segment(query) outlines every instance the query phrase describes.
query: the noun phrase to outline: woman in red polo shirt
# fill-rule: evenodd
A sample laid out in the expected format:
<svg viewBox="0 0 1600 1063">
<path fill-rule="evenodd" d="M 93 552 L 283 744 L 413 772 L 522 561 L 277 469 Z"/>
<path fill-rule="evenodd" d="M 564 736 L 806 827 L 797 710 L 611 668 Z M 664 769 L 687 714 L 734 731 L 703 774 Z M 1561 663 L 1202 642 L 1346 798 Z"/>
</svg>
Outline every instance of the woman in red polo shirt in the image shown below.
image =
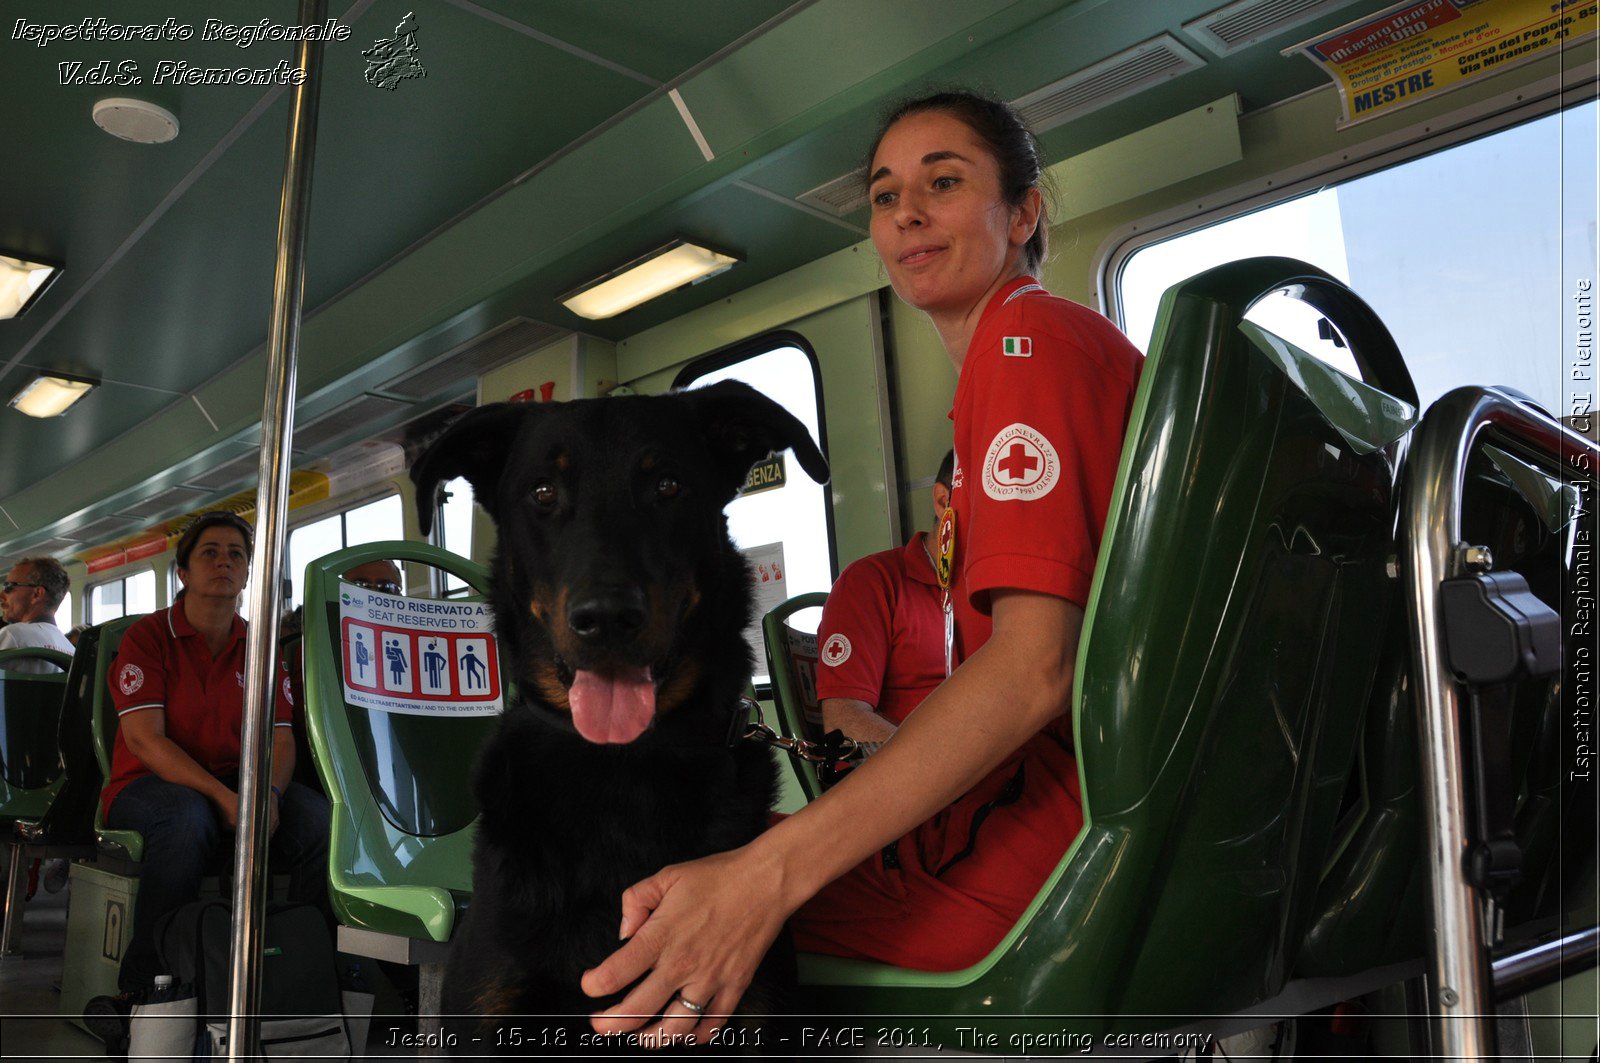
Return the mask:
<svg viewBox="0 0 1600 1063">
<path fill-rule="evenodd" d="M 638 1028 L 636 1016 L 662 1014 L 661 1035 L 708 1034 L 737 1003 L 762 955 L 790 916 L 799 948 L 930 970 L 954 970 L 978 962 L 1008 932 L 1058 863 L 1082 824 L 1069 708 L 1077 643 L 1142 357 L 1106 319 L 1085 307 L 1048 295 L 1034 279 L 1044 256 L 1046 227 L 1037 144 L 1011 107 L 967 94 L 951 92 L 908 103 L 891 115 L 868 158 L 872 238 L 897 295 L 928 314 L 959 373 L 954 409 L 956 465 L 950 521 L 940 527 L 951 571 L 957 667 L 880 750 L 831 791 L 741 849 L 664 870 L 624 894 L 620 933 L 631 940 L 584 978 L 585 991 L 602 996 L 645 976 L 623 1001 L 593 1022 L 603 1032 Z"/>
<path fill-rule="evenodd" d="M 152 932 L 158 917 L 196 898 L 203 874 L 231 854 L 238 817 L 237 779 L 240 756 L 247 626 L 235 607 L 250 573 L 251 527 L 232 512 L 212 512 L 201 515 L 183 534 L 175 552 L 182 589 L 172 607 L 147 615 L 129 628 L 121 643 L 109 684 L 119 717 L 110 781 L 101 795 L 108 827 L 140 831 L 145 843 L 132 936 L 119 973 L 123 992 L 142 991 L 160 974 Z M 326 867 L 330 809 L 324 796 L 292 781 L 295 757 L 288 679 L 280 670 L 277 684 L 269 823 L 272 867 L 291 871 L 291 899 L 326 905 Z"/>
</svg>

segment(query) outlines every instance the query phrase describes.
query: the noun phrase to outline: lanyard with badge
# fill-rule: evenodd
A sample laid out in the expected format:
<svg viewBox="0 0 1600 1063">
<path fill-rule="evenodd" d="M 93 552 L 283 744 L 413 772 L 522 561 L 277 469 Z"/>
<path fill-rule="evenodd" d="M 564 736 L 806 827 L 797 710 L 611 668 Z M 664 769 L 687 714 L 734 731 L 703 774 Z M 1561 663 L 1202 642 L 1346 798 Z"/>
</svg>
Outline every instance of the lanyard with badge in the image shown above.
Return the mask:
<svg viewBox="0 0 1600 1063">
<path fill-rule="evenodd" d="M 953 506 L 947 506 L 940 520 L 937 532 L 937 556 L 935 562 L 936 575 L 942 594 L 942 607 L 944 627 L 945 674 L 948 679 L 954 668 L 954 629 L 953 608 L 950 590 L 953 580 L 955 545 L 955 530 L 956 514 Z"/>
</svg>

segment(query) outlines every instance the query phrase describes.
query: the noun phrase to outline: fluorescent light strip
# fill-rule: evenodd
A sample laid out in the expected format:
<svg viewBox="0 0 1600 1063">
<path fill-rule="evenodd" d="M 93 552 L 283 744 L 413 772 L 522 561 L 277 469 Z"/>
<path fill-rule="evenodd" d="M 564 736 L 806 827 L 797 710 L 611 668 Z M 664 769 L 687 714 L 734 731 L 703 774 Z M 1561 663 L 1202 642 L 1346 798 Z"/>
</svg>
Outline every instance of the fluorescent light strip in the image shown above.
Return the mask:
<svg viewBox="0 0 1600 1063">
<path fill-rule="evenodd" d="M 682 241 L 678 241 L 561 298 L 562 303 L 575 314 L 591 320 L 607 319 L 673 290 L 721 273 L 739 260 L 735 257 Z"/>
<path fill-rule="evenodd" d="M 16 317 L 39 289 L 57 272 L 59 267 L 7 255 L 0 255 L 0 320 Z"/>
<path fill-rule="evenodd" d="M 95 381 L 85 379 L 47 374 L 41 374 L 21 389 L 7 404 L 25 415 L 37 418 L 53 418 L 61 415 L 97 385 Z"/>
</svg>

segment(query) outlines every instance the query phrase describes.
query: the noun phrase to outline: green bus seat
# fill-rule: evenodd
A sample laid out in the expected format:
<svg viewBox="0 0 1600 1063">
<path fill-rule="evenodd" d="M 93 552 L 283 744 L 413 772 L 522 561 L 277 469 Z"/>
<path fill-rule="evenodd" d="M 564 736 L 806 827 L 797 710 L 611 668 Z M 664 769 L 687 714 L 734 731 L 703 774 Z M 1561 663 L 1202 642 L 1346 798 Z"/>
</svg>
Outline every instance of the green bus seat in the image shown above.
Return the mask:
<svg viewBox="0 0 1600 1063">
<path fill-rule="evenodd" d="M 1417 749 L 1414 705 L 1409 694 L 1409 646 L 1399 634 L 1404 615 L 1395 608 L 1384 627 L 1383 657 L 1365 720 L 1358 753 L 1358 798 L 1348 813 L 1349 825 L 1341 824 L 1335 847 L 1336 855 L 1323 878 L 1295 969 L 1299 977 L 1338 977 L 1419 957 L 1426 943 L 1427 882 L 1421 844 L 1422 802 L 1417 780 Z"/>
<path fill-rule="evenodd" d="M 67 944 L 61 981 L 59 1014 L 81 1026 L 84 1004 L 94 996 L 117 993 L 117 972 L 128 937 L 138 885 L 137 865 L 128 860 L 124 846 L 100 842 L 100 800 L 116 719 L 110 704 L 108 677 L 121 635 L 138 617 L 125 617 L 88 628 L 81 633 L 69 671 L 58 736 L 64 783 L 48 810 L 36 821 L 24 821 L 16 829 L 29 847 L 40 846 L 43 854 L 72 858 Z M 101 709 L 107 710 L 108 721 L 96 719 Z M 103 748 L 98 745 L 102 733 L 107 743 Z"/>
<path fill-rule="evenodd" d="M 1265 257 L 1216 267 L 1168 290 L 1162 301 L 1123 453 L 1079 647 L 1073 709 L 1085 825 L 1032 905 L 986 959 L 963 971 L 930 973 L 804 954 L 800 972 L 818 1012 L 917 1016 L 950 1046 L 959 1046 L 958 1026 L 984 1015 L 987 1032 L 1048 1017 L 1049 1029 L 1082 1036 L 1170 1030 L 1197 1016 L 1229 1015 L 1273 999 L 1293 977 L 1325 873 L 1355 829 L 1349 804 L 1362 721 L 1379 676 L 1383 629 L 1399 590 L 1391 573 L 1400 442 L 1416 419 L 1416 391 L 1387 331 L 1362 301 L 1327 273 L 1295 260 Z M 1340 330 L 1364 380 L 1350 378 L 1243 319 L 1250 306 L 1279 290 L 1301 298 Z"/>
<path fill-rule="evenodd" d="M 109 687 L 109 680 L 121 641 L 128 628 L 145 614 L 122 617 L 100 625 L 99 645 L 95 660 L 94 695 L 92 722 L 95 754 L 100 768 L 102 787 L 112 776 L 112 755 L 118 723 L 118 718 Z M 112 829 L 105 825 L 103 810 L 98 799 L 95 804 L 93 825 L 102 853 L 115 860 L 135 865 L 142 859 L 143 837 L 137 831 Z"/>
<path fill-rule="evenodd" d="M 822 722 L 816 690 L 815 671 L 817 656 L 815 635 L 797 631 L 786 623 L 791 616 L 806 609 L 823 607 L 827 599 L 827 593 L 812 592 L 794 597 L 780 604 L 765 615 L 762 626 L 775 713 L 781 733 L 790 738 L 815 741 L 822 737 Z M 793 769 L 802 792 L 808 801 L 820 795 L 822 786 L 814 764 L 796 757 L 786 757 Z"/>
<path fill-rule="evenodd" d="M 65 678 L 66 682 L 57 733 L 57 742 L 63 774 L 54 800 L 38 818 L 20 821 L 16 827 L 18 836 L 30 844 L 54 846 L 94 846 L 94 814 L 102 786 L 101 769 L 95 753 L 92 719 L 98 690 L 105 685 L 97 666 L 104 625 L 83 629 Z"/>
<path fill-rule="evenodd" d="M 1361 815 L 1347 839 L 1342 831 L 1338 858 L 1325 877 L 1296 971 L 1300 976 L 1337 976 L 1422 955 L 1430 919 L 1426 865 L 1423 861 L 1423 805 L 1417 770 L 1416 710 L 1409 692 L 1409 644 L 1400 636 L 1407 622 L 1402 608 L 1385 620 L 1384 658 L 1360 745 Z M 1522 856 L 1522 877 L 1504 902 L 1505 949 L 1539 936 L 1570 913 L 1560 910 L 1563 880 L 1593 881 L 1594 848 L 1578 841 L 1593 838 L 1593 830 L 1573 829 L 1584 820 L 1563 786 L 1561 759 L 1555 752 L 1562 723 L 1560 682 L 1553 678 L 1519 685 L 1512 693 L 1509 780 L 1515 795 L 1515 834 Z M 1563 555 L 1574 511 L 1591 518 L 1561 484 L 1493 445 L 1484 445 L 1469 465 L 1464 497 L 1471 503 L 1464 515 L 1466 540 L 1490 548 L 1496 568 L 1521 572 L 1540 599 L 1556 604 L 1563 596 Z"/>
<path fill-rule="evenodd" d="M 497 721 L 493 716 L 447 716 L 392 713 L 347 703 L 341 678 L 340 573 L 376 559 L 421 563 L 452 574 L 468 583 L 479 602 L 489 583 L 485 568 L 426 543 L 391 541 L 346 548 L 308 564 L 305 583 L 304 676 L 308 730 L 323 785 L 333 807 L 329 871 L 332 905 L 341 924 L 358 930 L 426 942 L 447 943 L 471 889 L 471 848 L 477 812 L 469 777 L 477 752 Z"/>
<path fill-rule="evenodd" d="M 36 819 L 48 810 L 63 782 L 57 734 L 71 656 L 51 649 L 26 647 L 0 651 L 0 836 L 8 841 L 8 859 L 0 938 L 0 953 L 13 953 L 23 897 L 23 872 L 26 864 L 44 854 L 26 846 L 13 832 L 18 823 Z M 17 670 L 15 666 L 26 661 L 43 661 L 62 669 L 48 674 Z"/>
<path fill-rule="evenodd" d="M 16 820 L 41 816 L 53 799 L 62 779 L 57 733 L 71 655 L 58 651 L 40 648 L 0 649 L 0 827 L 7 832 Z M 18 671 L 14 666 L 25 661 L 43 661 L 58 667 L 60 671 L 45 673 Z"/>
<path fill-rule="evenodd" d="M 315 754 L 310 744 L 309 730 L 305 718 L 303 639 L 301 629 L 281 637 L 279 645 L 279 658 L 290 682 L 291 698 L 294 708 L 294 736 L 296 753 L 295 766 L 292 779 L 319 794 L 323 794 L 321 779 L 316 766 Z"/>
</svg>

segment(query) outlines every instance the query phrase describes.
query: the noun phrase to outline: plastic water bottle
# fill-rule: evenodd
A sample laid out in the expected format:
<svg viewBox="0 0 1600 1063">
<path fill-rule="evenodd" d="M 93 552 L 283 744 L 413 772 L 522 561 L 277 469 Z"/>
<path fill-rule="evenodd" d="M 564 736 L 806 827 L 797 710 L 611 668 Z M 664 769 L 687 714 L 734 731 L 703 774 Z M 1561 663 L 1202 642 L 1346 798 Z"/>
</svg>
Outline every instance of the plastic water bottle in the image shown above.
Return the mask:
<svg viewBox="0 0 1600 1063">
<path fill-rule="evenodd" d="M 168 974 L 156 975 L 154 982 L 154 987 L 150 992 L 146 1003 L 152 1004 L 169 1002 L 174 998 L 175 990 L 175 976 Z"/>
</svg>

